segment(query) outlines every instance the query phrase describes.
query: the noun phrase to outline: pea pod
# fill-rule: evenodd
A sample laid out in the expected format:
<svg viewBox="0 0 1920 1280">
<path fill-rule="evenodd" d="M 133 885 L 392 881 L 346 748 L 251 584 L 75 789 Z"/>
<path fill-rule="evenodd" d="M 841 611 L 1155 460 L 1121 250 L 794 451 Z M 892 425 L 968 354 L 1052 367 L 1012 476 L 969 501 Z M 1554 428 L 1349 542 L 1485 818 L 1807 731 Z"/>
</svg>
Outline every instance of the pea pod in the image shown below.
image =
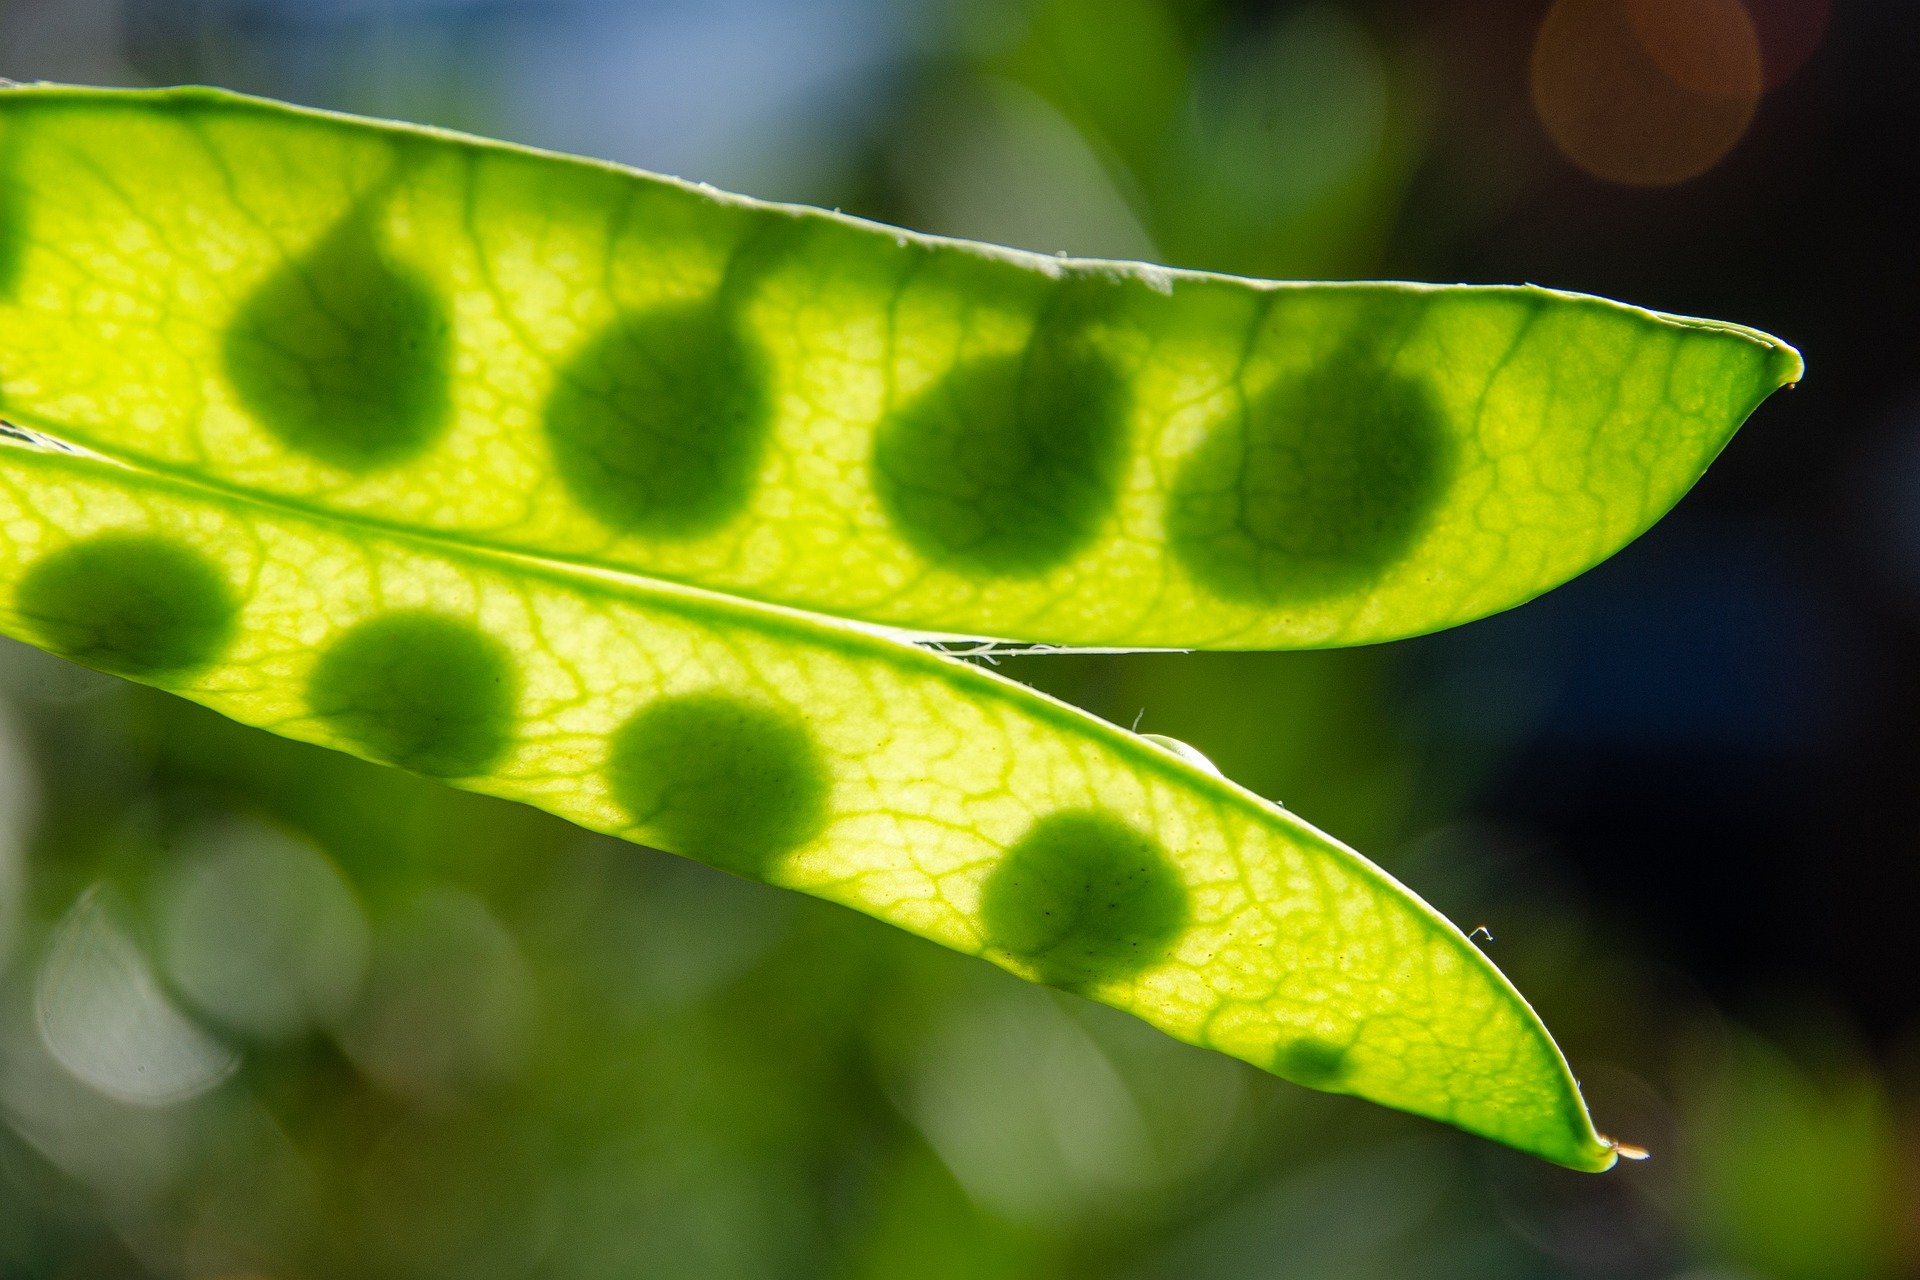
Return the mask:
<svg viewBox="0 0 1920 1280">
<path fill-rule="evenodd" d="M 1684 493 L 1755 405 L 1801 370 L 1793 350 L 1757 332 L 1536 288 L 1273 284 L 1128 264 L 1075 262 L 914 235 L 820 211 L 760 204 L 644 174 L 425 130 L 305 112 L 202 89 L 148 93 L 24 87 L 1 94 L 0 409 L 11 420 L 142 465 L 364 519 L 923 633 L 1090 646 L 1282 649 L 1360 643 L 1436 630 L 1517 604 L 1585 570 L 1643 531 Z"/>
<path fill-rule="evenodd" d="M 190 89 L 146 93 L 35 87 L 0 90 L 0 415 L 0 630 L 276 732 L 544 808 L 576 822 L 847 905 L 1304 1083 L 1436 1118 L 1578 1169 L 1607 1168 L 1621 1147 L 1595 1132 L 1561 1053 L 1515 989 L 1459 931 L 1361 856 L 1183 754 L 907 640 L 971 635 L 1071 645 L 1277 647 L 1354 643 L 1435 629 L 1520 602 L 1609 555 L 1675 502 L 1759 399 L 1800 372 L 1792 349 L 1756 332 L 1537 289 L 1270 284 L 1128 264 L 1071 262 L 926 237 L 518 148 Z"/>
<path fill-rule="evenodd" d="M 1111 1003 L 1171 1033 L 1309 1084 L 1434 1117 L 1577 1168 L 1610 1165 L 1612 1146 L 1594 1133 L 1565 1063 L 1536 1016 L 1477 947 L 1385 873 L 1304 822 L 1179 755 L 973 665 L 891 638 L 772 606 L 311 514 L 89 457 L 0 444 L 0 629 L 102 669 L 170 689 L 241 721 L 539 807 L 593 829 L 635 839 L 855 908 L 1028 977 Z"/>
</svg>

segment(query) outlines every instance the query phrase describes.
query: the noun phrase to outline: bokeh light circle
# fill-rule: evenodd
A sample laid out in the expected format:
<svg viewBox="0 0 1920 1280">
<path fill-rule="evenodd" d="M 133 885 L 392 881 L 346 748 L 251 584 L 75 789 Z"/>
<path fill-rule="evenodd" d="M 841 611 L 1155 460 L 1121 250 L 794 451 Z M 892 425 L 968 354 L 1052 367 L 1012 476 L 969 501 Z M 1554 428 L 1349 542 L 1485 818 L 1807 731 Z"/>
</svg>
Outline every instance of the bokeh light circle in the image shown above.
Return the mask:
<svg viewBox="0 0 1920 1280">
<path fill-rule="evenodd" d="M 1532 54 L 1531 85 L 1535 109 L 1553 142 L 1572 162 L 1602 180 L 1637 186 L 1665 186 L 1687 181 L 1711 169 L 1738 143 L 1750 124 L 1764 86 L 1760 44 L 1752 18 L 1740 0 L 1557 0 L 1541 25 Z"/>
</svg>

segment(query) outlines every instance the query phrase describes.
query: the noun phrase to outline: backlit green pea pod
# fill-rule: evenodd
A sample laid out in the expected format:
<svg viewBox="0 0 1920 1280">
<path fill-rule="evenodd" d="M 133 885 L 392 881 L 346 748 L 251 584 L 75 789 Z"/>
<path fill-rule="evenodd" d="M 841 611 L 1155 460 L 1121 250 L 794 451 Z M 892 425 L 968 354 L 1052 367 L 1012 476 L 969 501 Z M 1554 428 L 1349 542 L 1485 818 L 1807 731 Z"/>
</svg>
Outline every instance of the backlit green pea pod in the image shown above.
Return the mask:
<svg viewBox="0 0 1920 1280">
<path fill-rule="evenodd" d="M 945 945 L 1130 1012 L 1177 1037 L 1236 1056 L 1298 1082 L 1433 1117 L 1578 1169 L 1609 1167 L 1616 1145 L 1595 1133 L 1566 1064 L 1539 1019 L 1486 957 L 1450 923 L 1358 854 L 1188 757 L 974 666 L 898 639 L 795 611 L 312 513 L 91 457 L 0 442 L 0 632 L 193 699 L 237 720 L 549 810 L 575 822 L 851 906 Z"/>
<path fill-rule="evenodd" d="M 1189 758 L 885 632 L 1000 637 L 1071 645 L 1273 647 L 1353 643 L 1430 630 L 1518 603 L 1604 558 L 1671 506 L 1760 398 L 1799 375 L 1798 355 L 1764 334 L 1535 289 L 1269 284 L 1124 264 L 1072 262 L 911 235 L 830 214 L 759 204 L 641 174 L 421 129 L 350 120 L 202 90 L 137 93 L 35 87 L 0 90 L 0 413 L 17 428 L 0 456 L 0 629 L 97 667 L 172 689 L 243 721 L 481 790 L 848 905 L 1306 1083 L 1441 1119 L 1579 1169 L 1604 1169 L 1625 1149 L 1595 1134 L 1565 1063 L 1532 1010 L 1461 933 L 1360 856 Z"/>
<path fill-rule="evenodd" d="M 1256 282 L 1131 264 L 1077 262 L 918 236 L 826 212 L 762 204 L 627 170 L 422 129 L 313 113 L 208 90 L 126 92 L 24 86 L 0 94 L 0 412 L 17 423 L 147 466 L 353 516 L 929 634 L 1092 646 L 1274 648 L 1353 644 L 1430 631 L 1518 604 L 1594 565 L 1640 533 L 1685 492 L 1752 408 L 1801 371 L 1797 353 L 1762 333 L 1542 289 Z"/>
</svg>

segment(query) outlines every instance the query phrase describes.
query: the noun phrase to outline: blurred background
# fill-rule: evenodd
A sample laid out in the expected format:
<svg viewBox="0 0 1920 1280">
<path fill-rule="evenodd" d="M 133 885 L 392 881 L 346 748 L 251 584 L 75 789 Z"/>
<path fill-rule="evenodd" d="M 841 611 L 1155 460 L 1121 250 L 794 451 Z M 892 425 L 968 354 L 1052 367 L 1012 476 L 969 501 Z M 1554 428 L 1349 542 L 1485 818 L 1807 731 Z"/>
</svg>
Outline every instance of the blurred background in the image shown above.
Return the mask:
<svg viewBox="0 0 1920 1280">
<path fill-rule="evenodd" d="M 1585 1178 L 1363 1103 L 1313 1094 L 832 907 L 232 724 L 178 701 L 9 644 L 0 653 L 0 1277 L 917 1277 L 1654 1278 L 1812 1280 L 1920 1275 L 1920 213 L 1920 6 L 1895 0 L 643 0 L 0 0 L 0 75 L 107 84 L 204 82 L 604 156 L 742 191 L 1034 248 L 1273 276 L 1534 282 L 1762 326 L 1804 347 L 1810 379 L 1766 406 L 1674 515 L 1607 566 L 1517 612 L 1435 637 L 1345 653 L 1009 658 L 1000 668 L 1115 720 L 1192 741 L 1231 774 L 1369 853 L 1485 942 L 1558 1033 L 1604 1129 L 1653 1148 L 1651 1162 Z"/>
</svg>

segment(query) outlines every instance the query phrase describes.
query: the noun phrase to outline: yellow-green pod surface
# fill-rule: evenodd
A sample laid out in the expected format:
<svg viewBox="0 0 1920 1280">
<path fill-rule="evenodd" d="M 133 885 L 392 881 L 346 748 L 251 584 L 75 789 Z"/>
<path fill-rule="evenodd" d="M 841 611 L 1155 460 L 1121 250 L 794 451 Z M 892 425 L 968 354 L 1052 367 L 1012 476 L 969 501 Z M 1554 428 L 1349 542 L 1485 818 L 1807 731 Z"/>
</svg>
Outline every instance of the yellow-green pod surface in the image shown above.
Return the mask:
<svg viewBox="0 0 1920 1280">
<path fill-rule="evenodd" d="M 191 698 L 238 720 L 544 808 L 582 825 L 694 856 L 736 872 L 838 901 L 946 945 L 1126 1010 L 1178 1037 L 1245 1059 L 1301 1083 L 1428 1115 L 1577 1169 L 1607 1168 L 1615 1152 L 1593 1129 L 1565 1062 L 1535 1014 L 1472 942 L 1386 874 L 1306 823 L 1182 756 L 976 667 L 903 642 L 787 610 L 319 517 L 80 456 L 0 444 L 0 631 Z"/>
<path fill-rule="evenodd" d="M 1611 1165 L 1562 1057 L 1527 1004 L 1460 931 L 1354 852 L 1187 757 L 874 628 L 1084 645 L 1272 647 L 1353 643 L 1434 629 L 1520 602 L 1607 556 L 1675 502 L 1758 400 L 1799 373 L 1798 356 L 1764 334 L 1535 289 L 1269 283 L 1019 254 L 724 196 L 656 177 L 420 129 L 344 119 L 198 89 L 147 93 L 31 87 L 0 90 L 0 416 L 24 430 L 0 447 L 0 631 L 202 702 L 236 719 L 548 809 L 569 819 L 843 903 L 1305 1083 L 1440 1119 L 1578 1169 Z"/>
<path fill-rule="evenodd" d="M 1076 262 L 912 235 L 834 214 L 751 202 L 641 173 L 420 129 L 318 114 L 206 90 L 123 92 L 28 86 L 0 92 L 0 415 L 142 465 L 365 519 L 921 632 L 1081 645 L 1262 648 L 1350 644 L 1425 632 L 1517 604 L 1594 565 L 1642 531 L 1686 491 L 1749 411 L 1801 369 L 1795 352 L 1761 333 L 1535 288 L 1272 284 L 1127 264 Z"/>
</svg>

